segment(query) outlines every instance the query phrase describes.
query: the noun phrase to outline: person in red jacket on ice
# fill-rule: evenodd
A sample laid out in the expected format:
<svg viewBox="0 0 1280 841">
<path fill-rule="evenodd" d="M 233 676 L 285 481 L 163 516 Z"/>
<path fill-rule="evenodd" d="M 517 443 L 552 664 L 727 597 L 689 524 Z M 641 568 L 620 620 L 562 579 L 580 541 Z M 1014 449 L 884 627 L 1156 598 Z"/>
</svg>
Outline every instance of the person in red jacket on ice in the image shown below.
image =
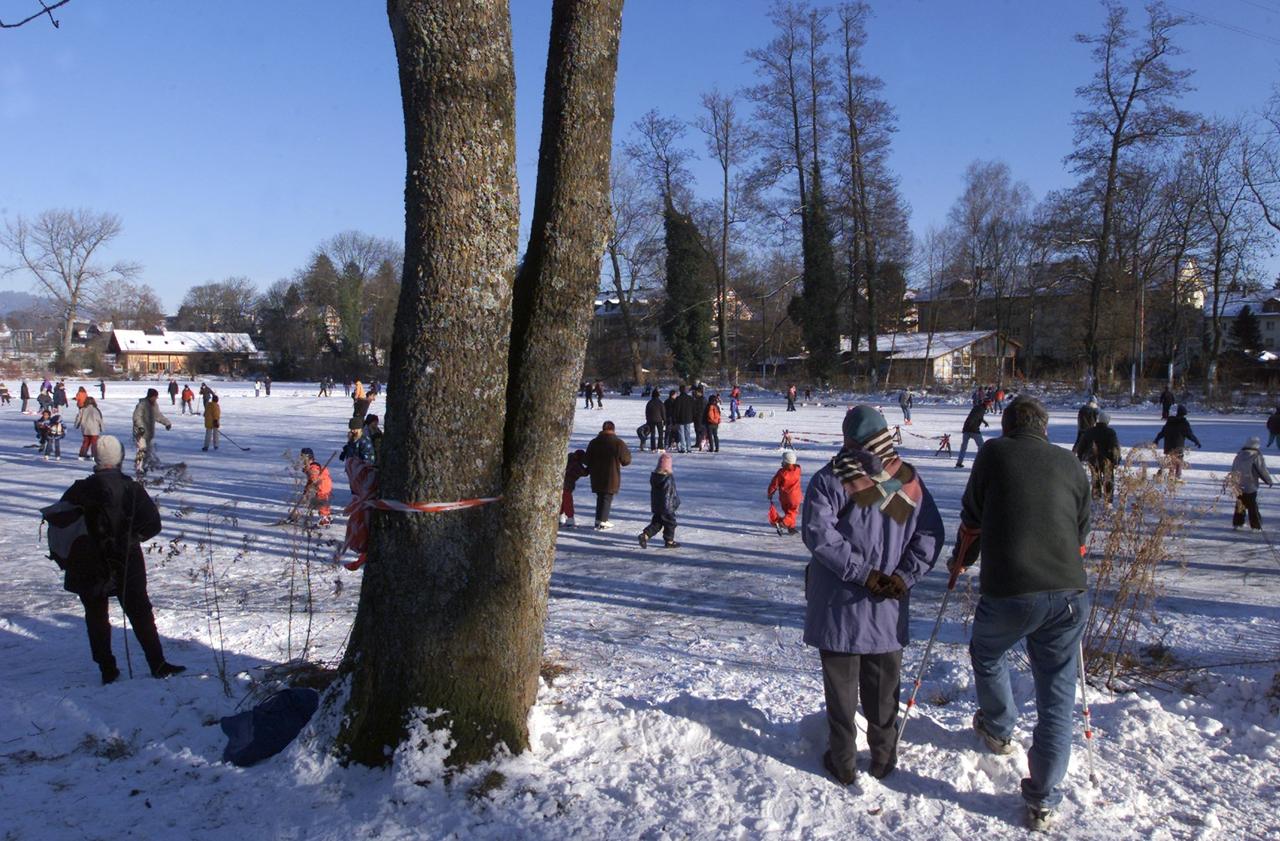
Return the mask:
<svg viewBox="0 0 1280 841">
<path fill-rule="evenodd" d="M 589 475 L 585 450 L 579 449 L 568 455 L 564 476 L 562 495 L 562 503 L 559 518 L 560 524 L 571 528 L 575 527 L 574 514 L 573 492 L 578 479 Z"/>
<path fill-rule="evenodd" d="M 319 517 L 317 525 L 322 528 L 331 525 L 331 510 L 330 505 L 332 490 L 332 479 L 327 467 L 315 460 L 314 451 L 310 448 L 303 448 L 300 452 L 303 470 L 306 477 L 306 483 L 302 503 L 309 511 L 314 505 Z"/>
<path fill-rule="evenodd" d="M 801 479 L 801 469 L 796 462 L 796 453 L 792 450 L 786 450 L 783 455 L 782 464 L 768 486 L 768 497 L 770 501 L 769 519 L 779 535 L 783 534 L 785 527 L 787 534 L 797 534 L 796 521 L 799 509 L 803 500 L 803 491 Z M 781 514 L 773 502 L 773 494 L 778 492 Z"/>
</svg>

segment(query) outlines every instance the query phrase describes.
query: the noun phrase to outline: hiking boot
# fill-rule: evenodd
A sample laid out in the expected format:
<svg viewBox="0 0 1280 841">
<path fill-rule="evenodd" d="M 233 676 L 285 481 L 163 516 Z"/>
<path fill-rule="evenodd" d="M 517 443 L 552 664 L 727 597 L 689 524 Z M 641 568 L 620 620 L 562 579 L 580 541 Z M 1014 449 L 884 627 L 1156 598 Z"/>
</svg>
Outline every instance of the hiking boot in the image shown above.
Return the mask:
<svg viewBox="0 0 1280 841">
<path fill-rule="evenodd" d="M 163 679 L 186 671 L 187 667 L 166 662 L 151 671 L 154 678 Z"/>
<path fill-rule="evenodd" d="M 1054 814 L 1053 810 L 1048 808 L 1027 804 L 1026 826 L 1030 831 L 1037 832 L 1047 832 L 1053 827 L 1054 821 Z"/>
<path fill-rule="evenodd" d="M 641 548 L 647 548 L 648 540 L 648 535 L 642 531 L 638 537 L 638 541 Z"/>
<path fill-rule="evenodd" d="M 990 732 L 985 726 L 981 711 L 977 711 L 974 716 L 972 724 L 973 728 L 991 752 L 998 755 L 1011 755 L 1015 749 L 1011 739 L 1001 738 Z"/>
<path fill-rule="evenodd" d="M 674 549 L 678 548 L 682 545 L 674 540 L 664 541 L 664 548 L 669 549 Z"/>
<path fill-rule="evenodd" d="M 854 784 L 857 780 L 857 772 L 855 768 L 843 773 L 836 768 L 830 752 L 828 749 L 823 756 L 823 765 L 827 772 L 838 782 L 842 785 L 847 786 Z"/>
<path fill-rule="evenodd" d="M 105 666 L 101 668 L 101 677 L 102 685 L 107 685 L 113 683 L 119 678 L 121 673 L 117 666 Z"/>
</svg>

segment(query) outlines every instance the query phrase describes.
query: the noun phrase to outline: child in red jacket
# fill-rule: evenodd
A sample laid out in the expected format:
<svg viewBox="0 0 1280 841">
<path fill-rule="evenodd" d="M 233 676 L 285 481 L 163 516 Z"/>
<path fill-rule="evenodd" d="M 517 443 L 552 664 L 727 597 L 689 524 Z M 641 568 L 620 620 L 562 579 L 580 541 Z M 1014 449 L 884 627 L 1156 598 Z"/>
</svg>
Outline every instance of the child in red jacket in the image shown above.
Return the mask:
<svg viewBox="0 0 1280 841">
<path fill-rule="evenodd" d="M 797 534 L 796 519 L 803 497 L 800 468 L 796 462 L 796 453 L 792 450 L 786 450 L 783 455 L 782 464 L 768 486 L 768 497 L 770 501 L 769 519 L 775 528 L 781 536 L 785 527 L 788 534 Z M 778 492 L 781 514 L 773 503 L 773 494 Z"/>
<path fill-rule="evenodd" d="M 564 476 L 562 494 L 562 504 L 559 517 L 560 524 L 571 528 L 575 527 L 574 516 L 573 492 L 578 479 L 589 475 L 585 450 L 579 449 L 568 455 Z"/>
</svg>

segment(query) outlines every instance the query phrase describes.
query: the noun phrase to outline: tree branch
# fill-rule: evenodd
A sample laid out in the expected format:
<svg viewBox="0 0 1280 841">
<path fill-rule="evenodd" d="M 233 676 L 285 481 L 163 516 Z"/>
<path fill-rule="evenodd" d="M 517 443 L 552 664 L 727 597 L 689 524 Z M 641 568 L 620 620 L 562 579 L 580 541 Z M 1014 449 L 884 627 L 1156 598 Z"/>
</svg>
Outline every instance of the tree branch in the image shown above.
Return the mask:
<svg viewBox="0 0 1280 841">
<path fill-rule="evenodd" d="M 56 9 L 70 2 L 70 0 L 57 0 L 53 4 L 48 4 L 40 0 L 41 11 L 34 13 L 23 19 L 14 23 L 6 23 L 0 19 L 0 29 L 18 28 L 42 16 L 47 15 L 54 28 L 59 28 L 60 22 L 53 16 L 52 12 Z"/>
</svg>

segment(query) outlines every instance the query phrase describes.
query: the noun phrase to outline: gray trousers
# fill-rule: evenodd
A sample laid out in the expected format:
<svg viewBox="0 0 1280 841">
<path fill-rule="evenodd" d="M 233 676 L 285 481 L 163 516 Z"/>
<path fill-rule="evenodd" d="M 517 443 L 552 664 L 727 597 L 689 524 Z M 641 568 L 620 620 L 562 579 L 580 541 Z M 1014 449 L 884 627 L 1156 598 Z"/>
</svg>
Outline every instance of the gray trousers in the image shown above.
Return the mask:
<svg viewBox="0 0 1280 841">
<path fill-rule="evenodd" d="M 851 654 L 821 650 L 821 657 L 829 733 L 829 748 L 835 767 L 843 772 L 852 772 L 856 766 L 856 732 L 855 714 L 860 697 L 863 714 L 867 721 L 867 735 L 872 765 L 888 763 L 893 751 L 899 700 L 902 653 L 901 649 L 881 654 Z"/>
</svg>

